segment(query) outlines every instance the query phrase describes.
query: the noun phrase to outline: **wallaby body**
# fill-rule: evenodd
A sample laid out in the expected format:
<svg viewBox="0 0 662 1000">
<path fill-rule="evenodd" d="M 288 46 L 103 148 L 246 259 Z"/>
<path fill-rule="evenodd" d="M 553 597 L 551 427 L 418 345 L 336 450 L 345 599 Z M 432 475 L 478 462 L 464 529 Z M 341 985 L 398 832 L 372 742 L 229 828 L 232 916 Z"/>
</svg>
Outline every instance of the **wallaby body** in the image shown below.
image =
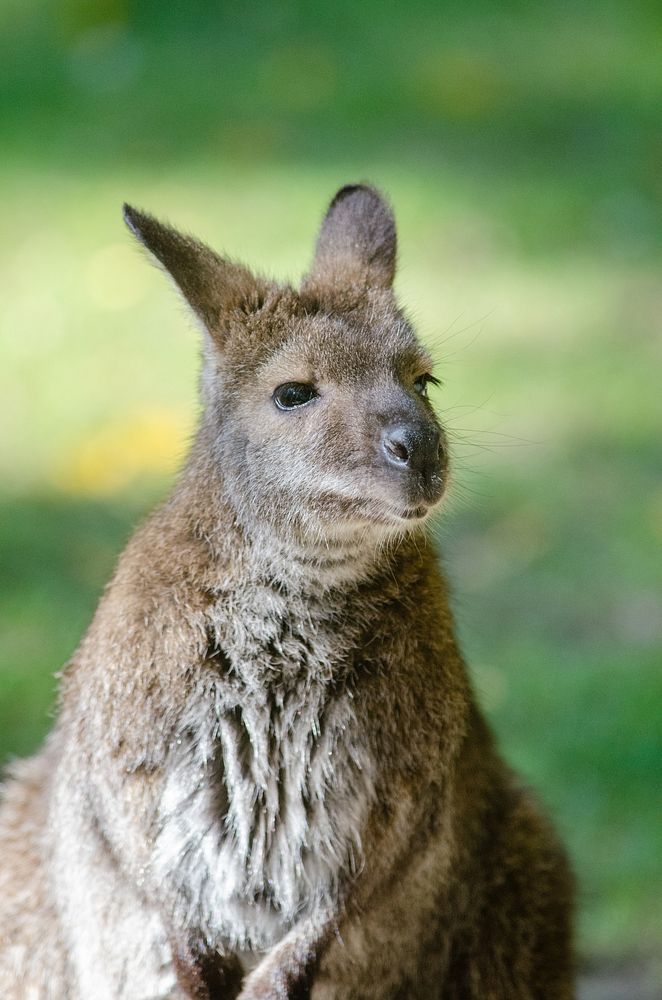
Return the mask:
<svg viewBox="0 0 662 1000">
<path fill-rule="evenodd" d="M 525 1000 L 572 997 L 570 931 L 571 881 L 562 852 L 546 822 L 498 758 L 468 685 L 434 552 L 426 541 L 422 523 L 446 490 L 446 440 L 424 393 L 431 363 L 392 297 L 396 234 L 389 208 L 371 188 L 352 186 L 338 192 L 323 223 L 312 269 L 299 291 L 270 284 L 133 209 L 127 209 L 127 223 L 173 278 L 204 327 L 203 419 L 188 462 L 172 496 L 134 536 L 64 677 L 58 721 L 42 753 L 18 766 L 6 786 L 0 816 L 0 995 L 4 997 L 136 1000 L 159 998 L 365 1000 Z"/>
</svg>

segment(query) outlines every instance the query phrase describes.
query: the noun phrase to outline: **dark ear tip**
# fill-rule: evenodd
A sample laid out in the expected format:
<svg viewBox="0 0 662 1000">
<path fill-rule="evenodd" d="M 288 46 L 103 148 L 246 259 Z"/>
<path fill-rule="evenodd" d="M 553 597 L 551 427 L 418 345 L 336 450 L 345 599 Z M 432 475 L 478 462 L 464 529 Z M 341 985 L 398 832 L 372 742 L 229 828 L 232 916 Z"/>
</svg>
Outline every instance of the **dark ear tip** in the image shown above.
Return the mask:
<svg viewBox="0 0 662 1000">
<path fill-rule="evenodd" d="M 350 183 L 339 189 L 333 198 L 329 207 L 333 208 L 349 197 L 356 195 L 383 203 L 385 198 L 371 185 L 363 183 Z"/>
<path fill-rule="evenodd" d="M 123 217 L 126 225 L 135 237 L 142 240 L 142 229 L 141 224 L 144 220 L 144 216 L 136 209 L 127 203 L 123 203 Z"/>
</svg>

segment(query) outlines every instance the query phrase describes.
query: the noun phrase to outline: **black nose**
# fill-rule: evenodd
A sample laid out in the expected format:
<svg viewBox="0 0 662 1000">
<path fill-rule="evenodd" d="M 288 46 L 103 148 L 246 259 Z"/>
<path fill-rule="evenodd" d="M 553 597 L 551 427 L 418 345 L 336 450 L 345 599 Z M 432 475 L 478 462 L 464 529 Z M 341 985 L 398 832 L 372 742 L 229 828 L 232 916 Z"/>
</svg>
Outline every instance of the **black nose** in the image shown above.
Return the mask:
<svg viewBox="0 0 662 1000">
<path fill-rule="evenodd" d="M 388 464 L 398 468 L 424 474 L 425 479 L 439 473 L 442 459 L 441 439 L 439 430 L 433 424 L 395 424 L 384 429 L 381 438 L 382 452 Z"/>
</svg>

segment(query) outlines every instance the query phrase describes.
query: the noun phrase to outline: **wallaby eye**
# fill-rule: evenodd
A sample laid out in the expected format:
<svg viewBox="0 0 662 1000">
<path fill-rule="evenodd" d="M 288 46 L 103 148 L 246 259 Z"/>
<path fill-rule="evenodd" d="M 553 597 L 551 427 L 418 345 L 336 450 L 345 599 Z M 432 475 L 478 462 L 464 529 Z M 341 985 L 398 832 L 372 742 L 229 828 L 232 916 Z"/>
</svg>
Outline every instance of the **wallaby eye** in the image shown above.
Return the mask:
<svg viewBox="0 0 662 1000">
<path fill-rule="evenodd" d="M 289 382 L 279 386 L 275 390 L 272 397 L 276 406 L 280 409 L 285 410 L 293 409 L 304 405 L 310 402 L 318 396 L 314 386 L 306 383 Z"/>
<path fill-rule="evenodd" d="M 428 373 L 424 373 L 414 381 L 414 387 L 417 393 L 426 399 L 428 395 L 428 385 L 431 384 L 437 386 L 441 384 L 439 379 Z"/>
</svg>

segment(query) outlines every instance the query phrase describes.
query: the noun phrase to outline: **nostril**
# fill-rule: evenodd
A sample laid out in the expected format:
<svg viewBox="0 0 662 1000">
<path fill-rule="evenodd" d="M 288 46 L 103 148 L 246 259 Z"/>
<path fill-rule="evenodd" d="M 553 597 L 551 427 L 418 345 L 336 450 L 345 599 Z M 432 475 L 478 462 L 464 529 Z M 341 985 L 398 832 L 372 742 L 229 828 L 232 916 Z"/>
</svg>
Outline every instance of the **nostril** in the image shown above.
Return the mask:
<svg viewBox="0 0 662 1000">
<path fill-rule="evenodd" d="M 384 435 L 383 442 L 383 446 L 387 454 L 387 457 L 399 463 L 406 463 L 409 461 L 410 453 L 403 440 L 397 434 Z"/>
<path fill-rule="evenodd" d="M 385 443 L 387 450 L 399 460 L 405 462 L 409 459 L 409 453 L 406 447 L 401 442 L 391 439 L 387 439 Z"/>
</svg>

